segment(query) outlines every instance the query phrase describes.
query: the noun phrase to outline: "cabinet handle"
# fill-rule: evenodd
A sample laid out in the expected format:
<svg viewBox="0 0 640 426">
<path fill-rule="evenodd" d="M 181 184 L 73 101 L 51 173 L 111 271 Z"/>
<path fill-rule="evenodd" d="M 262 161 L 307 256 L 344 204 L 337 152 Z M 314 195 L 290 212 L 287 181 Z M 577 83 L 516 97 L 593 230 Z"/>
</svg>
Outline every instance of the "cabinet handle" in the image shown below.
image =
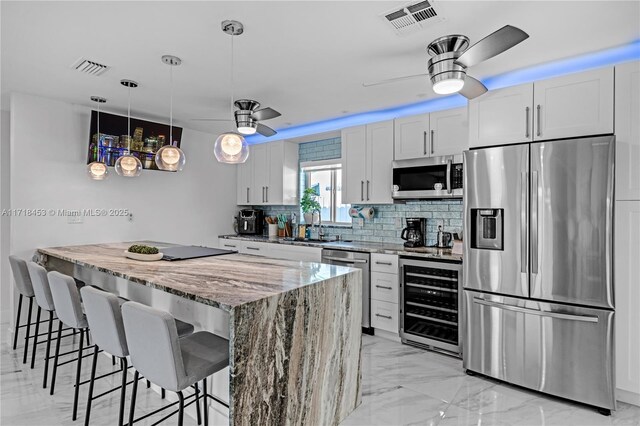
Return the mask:
<svg viewBox="0 0 640 426">
<path fill-rule="evenodd" d="M 369 180 L 365 181 L 367 182 L 366 189 L 366 199 L 368 202 L 370 198 L 369 194 L 370 194 L 369 186 L 370 188 L 370 182 Z"/>
<path fill-rule="evenodd" d="M 246 198 L 247 198 L 246 202 L 249 203 L 249 187 L 247 187 L 247 194 Z"/>
<path fill-rule="evenodd" d="M 430 147 L 430 152 L 432 156 L 434 153 L 434 130 L 431 130 Z"/>
<path fill-rule="evenodd" d="M 525 138 L 527 138 L 527 140 L 530 136 L 530 130 L 529 132 L 530 126 L 530 108 L 528 107 L 525 108 L 526 121 Z"/>
<path fill-rule="evenodd" d="M 427 155 L 427 131 L 424 131 L 423 134 L 423 149 L 424 155 Z"/>
<path fill-rule="evenodd" d="M 364 201 L 364 181 L 361 180 L 361 201 Z"/>
<path fill-rule="evenodd" d="M 377 288 L 388 289 L 388 290 L 392 290 L 392 287 L 388 286 L 384 286 L 376 285 Z"/>
<path fill-rule="evenodd" d="M 250 246 L 246 247 L 247 249 L 252 250 L 259 251 L 260 249 L 261 248 L 251 247 Z"/>
<path fill-rule="evenodd" d="M 379 265 L 385 265 L 392 266 L 392 262 L 388 262 L 376 261 L 375 263 Z"/>
<path fill-rule="evenodd" d="M 231 244 L 223 244 L 224 247 L 236 248 L 236 246 Z"/>
<path fill-rule="evenodd" d="M 541 136 L 541 105 L 537 105 L 537 136 Z"/>
<path fill-rule="evenodd" d="M 376 313 L 375 315 L 378 317 L 380 317 L 388 319 L 392 319 L 392 317 L 390 316 L 380 314 Z"/>
<path fill-rule="evenodd" d="M 265 200 L 265 188 L 263 185 L 262 190 L 262 201 L 264 204 Z"/>
<path fill-rule="evenodd" d="M 268 202 L 268 186 L 266 186 L 265 189 L 265 201 Z"/>
</svg>

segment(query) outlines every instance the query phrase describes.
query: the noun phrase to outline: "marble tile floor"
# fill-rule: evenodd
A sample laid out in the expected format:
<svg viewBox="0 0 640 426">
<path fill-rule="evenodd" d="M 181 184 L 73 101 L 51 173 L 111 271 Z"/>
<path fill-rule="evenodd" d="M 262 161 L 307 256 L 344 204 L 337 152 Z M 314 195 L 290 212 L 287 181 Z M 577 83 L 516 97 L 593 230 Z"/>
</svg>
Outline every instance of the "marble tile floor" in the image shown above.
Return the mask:
<svg viewBox="0 0 640 426">
<path fill-rule="evenodd" d="M 640 425 L 640 407 L 618 402 L 618 410 L 609 417 L 602 416 L 591 408 L 546 396 L 485 378 L 467 376 L 463 371 L 461 360 L 376 337 L 363 336 L 363 403 L 343 422 L 341 426 L 368 425 L 544 425 L 575 426 L 600 425 Z"/>
<path fill-rule="evenodd" d="M 33 370 L 29 369 L 30 354 L 28 364 L 22 365 L 22 345 L 14 352 L 4 338 L 0 350 L 0 426 L 33 425 L 51 426 L 58 425 L 83 425 L 85 413 L 88 384 L 81 386 L 77 421 L 73 422 L 71 418 L 73 403 L 73 386 L 76 366 L 75 362 L 59 367 L 54 396 L 49 396 L 49 389 L 42 389 L 45 345 L 39 345 L 37 363 Z M 90 425 L 117 425 L 119 401 L 119 390 L 93 401 Z M 178 399 L 173 392 L 167 392 L 167 399 L 163 400 L 153 389 L 147 389 L 145 382 L 140 381 L 136 401 L 136 418 Z M 94 395 L 120 385 L 121 376 L 118 372 L 112 376 L 95 381 Z M 120 369 L 118 365 L 112 367 L 110 358 L 100 355 L 98 362 L 96 376 Z M 210 409 L 210 425 L 227 424 L 228 411 L 221 407 L 221 413 Z M 82 380 L 89 379 L 92 356 L 82 359 Z M 148 426 L 169 413 L 171 408 L 134 425 Z M 77 338 L 74 345 L 71 338 L 65 338 L 61 347 L 61 353 L 77 348 Z M 131 390 L 131 384 L 127 388 L 127 402 L 125 406 L 125 422 L 127 421 Z M 185 414 L 184 426 L 196 425 L 194 410 L 193 418 Z M 177 424 L 177 416 L 174 416 L 164 424 Z M 129 382 L 133 377 L 132 372 L 129 376 Z M 187 409 L 193 409 L 193 405 Z"/>
<path fill-rule="evenodd" d="M 618 409 L 610 418 L 600 415 L 595 410 L 483 378 L 468 376 L 462 372 L 461 360 L 404 345 L 378 337 L 363 336 L 363 403 L 343 422 L 342 426 L 363 425 L 537 425 L 640 425 L 640 408 L 619 402 Z M 41 386 L 43 364 L 40 357 L 34 371 L 21 364 L 21 350 L 14 352 L 5 342 L 0 348 L 0 425 L 83 425 L 86 400 L 86 386 L 81 389 L 78 421 L 71 422 L 74 364 L 68 364 L 59 370 L 56 394 L 52 397 Z M 91 425 L 113 425 L 117 416 L 119 398 L 116 392 L 93 403 Z M 166 403 L 154 392 L 139 386 L 137 415 L 150 411 Z M 119 379 L 117 375 L 96 382 L 96 392 L 115 386 Z M 98 374 L 112 371 L 110 359 L 101 357 L 98 366 Z M 225 416 L 212 410 L 211 425 L 228 424 Z M 90 357 L 83 360 L 83 377 L 88 377 L 90 369 Z M 185 425 L 196 425 L 195 419 L 185 416 Z M 42 357 L 44 347 L 38 351 Z M 149 425 L 151 421 L 138 423 Z M 174 419 L 166 424 L 176 423 Z"/>
</svg>

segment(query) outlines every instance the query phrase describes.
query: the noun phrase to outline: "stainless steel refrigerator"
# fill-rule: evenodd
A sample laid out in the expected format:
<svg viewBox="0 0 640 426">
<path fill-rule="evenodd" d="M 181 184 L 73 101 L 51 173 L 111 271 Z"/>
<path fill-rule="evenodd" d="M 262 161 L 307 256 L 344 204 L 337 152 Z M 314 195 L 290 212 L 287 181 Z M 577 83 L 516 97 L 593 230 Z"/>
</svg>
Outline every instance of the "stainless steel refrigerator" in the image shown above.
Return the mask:
<svg viewBox="0 0 640 426">
<path fill-rule="evenodd" d="M 463 273 L 466 332 L 463 349 L 465 369 L 546 393 L 596 406 L 605 414 L 615 407 L 614 355 L 614 302 L 612 265 L 615 137 L 610 135 L 471 150 L 465 153 L 465 180 L 464 184 L 465 226 Z"/>
</svg>

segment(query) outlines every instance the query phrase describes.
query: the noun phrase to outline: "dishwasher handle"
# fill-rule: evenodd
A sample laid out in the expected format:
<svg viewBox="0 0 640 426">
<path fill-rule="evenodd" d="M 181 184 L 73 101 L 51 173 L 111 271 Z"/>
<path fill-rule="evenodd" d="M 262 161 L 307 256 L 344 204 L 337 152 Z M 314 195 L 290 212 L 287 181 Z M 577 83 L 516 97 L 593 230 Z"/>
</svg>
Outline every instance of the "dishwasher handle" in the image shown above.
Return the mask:
<svg viewBox="0 0 640 426">
<path fill-rule="evenodd" d="M 326 260 L 339 262 L 351 264 L 364 264 L 368 263 L 368 261 L 364 259 L 349 259 L 334 257 L 324 256 L 326 257 L 322 257 L 322 261 Z"/>
</svg>

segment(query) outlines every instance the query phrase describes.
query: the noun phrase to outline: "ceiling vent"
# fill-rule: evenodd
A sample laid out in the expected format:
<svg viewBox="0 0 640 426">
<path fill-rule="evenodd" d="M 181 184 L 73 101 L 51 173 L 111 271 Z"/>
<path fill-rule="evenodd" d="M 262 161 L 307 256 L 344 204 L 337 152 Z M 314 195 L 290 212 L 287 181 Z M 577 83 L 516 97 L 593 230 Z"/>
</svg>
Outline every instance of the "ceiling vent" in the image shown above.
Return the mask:
<svg viewBox="0 0 640 426">
<path fill-rule="evenodd" d="M 411 34 L 421 29 L 427 28 L 433 24 L 441 22 L 445 20 L 437 11 L 432 1 L 424 1 L 408 4 L 401 8 L 395 8 L 380 15 L 393 29 L 400 36 Z"/>
<path fill-rule="evenodd" d="M 84 58 L 80 58 L 72 64 L 70 67 L 82 73 L 95 76 L 99 76 L 107 72 L 110 68 L 109 66 L 90 60 Z"/>
</svg>

